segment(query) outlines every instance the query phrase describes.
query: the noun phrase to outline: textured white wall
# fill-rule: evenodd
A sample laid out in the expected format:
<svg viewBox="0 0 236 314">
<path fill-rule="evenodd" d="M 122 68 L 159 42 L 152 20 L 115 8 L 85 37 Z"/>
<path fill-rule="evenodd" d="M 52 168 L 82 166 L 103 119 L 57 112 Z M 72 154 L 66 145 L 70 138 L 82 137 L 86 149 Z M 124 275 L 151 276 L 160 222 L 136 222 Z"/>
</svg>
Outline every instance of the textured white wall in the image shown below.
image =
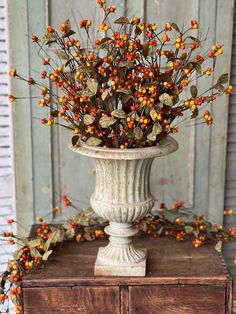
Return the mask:
<svg viewBox="0 0 236 314">
<path fill-rule="evenodd" d="M 11 230 L 11 226 L 7 225 L 6 220 L 13 217 L 15 209 L 14 202 L 14 167 L 13 163 L 12 122 L 12 114 L 11 105 L 8 100 L 9 88 L 9 82 L 8 75 L 9 69 L 7 47 L 8 47 L 7 32 L 7 0 L 0 0 L 0 233 Z M 0 272 L 5 268 L 6 263 L 11 256 L 12 249 L 5 243 L 0 241 Z"/>
</svg>

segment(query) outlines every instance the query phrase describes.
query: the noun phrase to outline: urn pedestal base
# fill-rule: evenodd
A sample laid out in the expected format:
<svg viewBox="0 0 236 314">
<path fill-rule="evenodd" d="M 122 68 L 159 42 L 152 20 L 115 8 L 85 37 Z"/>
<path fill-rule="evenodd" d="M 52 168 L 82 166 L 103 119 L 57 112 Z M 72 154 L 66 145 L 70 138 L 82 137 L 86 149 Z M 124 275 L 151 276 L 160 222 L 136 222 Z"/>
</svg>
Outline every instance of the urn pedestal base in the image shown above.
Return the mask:
<svg viewBox="0 0 236 314">
<path fill-rule="evenodd" d="M 145 255 L 145 257 L 141 262 L 137 263 L 130 263 L 124 264 L 118 263 L 116 264 L 115 262 L 106 260 L 102 255 L 103 255 L 103 247 L 99 247 L 97 258 L 95 263 L 94 272 L 95 276 L 130 276 L 141 277 L 146 275 L 146 260 L 147 250 L 145 249 L 141 249 Z"/>
<path fill-rule="evenodd" d="M 133 225 L 147 214 L 153 207 L 155 200 L 150 191 L 150 173 L 152 163 L 155 157 L 164 156 L 173 152 L 178 148 L 177 142 L 169 136 L 155 146 L 142 148 L 124 149 L 119 149 L 99 147 L 91 147 L 82 142 L 72 147 L 73 150 L 83 155 L 94 158 L 96 171 L 96 184 L 94 193 L 90 199 L 90 203 L 96 214 L 110 224 L 105 229 L 105 233 L 109 235 L 109 244 L 105 247 L 99 249 L 95 267 L 95 275 L 108 276 L 146 276 L 146 250 L 137 248 L 132 244 L 132 239 L 137 233 L 137 228 Z"/>
</svg>

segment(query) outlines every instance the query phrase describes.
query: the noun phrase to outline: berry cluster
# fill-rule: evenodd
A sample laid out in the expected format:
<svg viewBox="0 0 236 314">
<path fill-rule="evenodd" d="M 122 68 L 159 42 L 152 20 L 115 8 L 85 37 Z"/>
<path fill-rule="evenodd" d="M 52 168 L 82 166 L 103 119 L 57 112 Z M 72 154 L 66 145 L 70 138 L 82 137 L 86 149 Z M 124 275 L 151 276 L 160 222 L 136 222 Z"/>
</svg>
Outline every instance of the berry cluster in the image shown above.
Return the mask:
<svg viewBox="0 0 236 314">
<path fill-rule="evenodd" d="M 229 76 L 225 74 L 220 76 L 216 83 L 205 90 L 199 92 L 196 86 L 191 84 L 201 78 L 205 79 L 213 74 L 217 57 L 223 53 L 223 48 L 221 44 L 214 45 L 206 53 L 201 51 L 201 39 L 192 35 L 199 28 L 198 21 L 192 20 L 188 28 L 182 31 L 176 23 L 166 23 L 165 27 L 159 30 L 156 24 L 152 24 L 137 17 L 130 19 L 122 16 L 111 23 L 109 19 L 117 9 L 114 5 L 107 6 L 106 0 L 97 0 L 98 5 L 104 13 L 104 17 L 98 28 L 98 37 L 93 41 L 89 33 L 92 26 L 92 21 L 87 19 L 82 20 L 79 24 L 81 31 L 85 31 L 87 38 L 87 45 L 82 45 L 75 32 L 71 28 L 70 20 L 63 21 L 58 30 L 49 25 L 43 37 L 32 35 L 32 41 L 39 49 L 42 60 L 42 65 L 48 67 L 41 72 L 40 79 L 47 79 L 51 81 L 53 88 L 49 88 L 36 79 L 24 77 L 14 69 L 9 72 L 10 76 L 24 80 L 27 84 L 37 86 L 41 91 L 41 98 L 38 103 L 41 108 L 51 108 L 47 117 L 41 119 L 42 124 L 50 126 L 58 125 L 68 128 L 72 133 L 72 143 L 76 144 L 79 138 L 89 145 L 119 148 L 146 147 L 155 145 L 169 134 L 179 132 L 179 127 L 175 120 L 184 115 L 187 110 L 192 113 L 191 118 L 195 118 L 200 115 L 200 119 L 209 126 L 213 120 L 210 113 L 200 114 L 203 104 L 215 102 L 218 96 L 224 94 L 232 94 L 232 85 L 225 87 Z M 56 56 L 52 56 L 44 46 L 50 44 L 54 49 Z M 11 102 L 21 98 L 13 95 L 8 95 Z M 190 90 L 191 97 L 181 96 Z M 55 93 L 54 86 L 59 91 Z"/>
</svg>

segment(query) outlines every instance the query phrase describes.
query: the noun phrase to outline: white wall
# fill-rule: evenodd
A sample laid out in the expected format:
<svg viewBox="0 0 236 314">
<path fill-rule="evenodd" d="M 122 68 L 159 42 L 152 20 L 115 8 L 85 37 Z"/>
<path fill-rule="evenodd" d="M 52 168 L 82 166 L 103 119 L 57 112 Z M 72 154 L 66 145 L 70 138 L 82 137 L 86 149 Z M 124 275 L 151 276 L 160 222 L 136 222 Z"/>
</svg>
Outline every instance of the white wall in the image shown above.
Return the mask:
<svg viewBox="0 0 236 314">
<path fill-rule="evenodd" d="M 8 75 L 9 69 L 7 48 L 8 44 L 7 35 L 7 0 L 0 0 L 0 233 L 11 230 L 11 226 L 7 225 L 6 219 L 13 217 L 15 209 L 14 192 L 14 177 L 12 131 L 12 114 L 11 105 L 8 100 L 9 88 L 9 80 Z M 0 273 L 5 267 L 6 263 L 11 256 L 12 248 L 6 243 L 0 241 Z"/>
</svg>

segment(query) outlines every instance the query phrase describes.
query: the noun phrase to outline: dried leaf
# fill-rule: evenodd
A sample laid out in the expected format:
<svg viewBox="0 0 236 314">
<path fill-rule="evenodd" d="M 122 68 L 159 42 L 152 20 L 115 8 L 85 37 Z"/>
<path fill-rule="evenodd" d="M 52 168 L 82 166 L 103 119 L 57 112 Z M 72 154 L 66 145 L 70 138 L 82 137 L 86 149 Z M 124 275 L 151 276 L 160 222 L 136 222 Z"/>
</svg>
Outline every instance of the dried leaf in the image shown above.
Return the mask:
<svg viewBox="0 0 236 314">
<path fill-rule="evenodd" d="M 89 114 L 85 114 L 83 118 L 83 121 L 85 125 L 90 125 L 95 121 L 95 117 Z"/>
<path fill-rule="evenodd" d="M 99 121 L 100 126 L 103 128 L 107 128 L 114 124 L 116 121 L 116 120 L 110 117 L 101 117 Z"/>
<path fill-rule="evenodd" d="M 192 98 L 196 98 L 197 97 L 198 91 L 197 86 L 193 85 L 192 85 L 190 89 L 190 91 Z"/>
<path fill-rule="evenodd" d="M 194 109 L 192 113 L 190 118 L 193 119 L 197 117 L 199 112 L 198 108 Z"/>
<path fill-rule="evenodd" d="M 120 17 L 116 20 L 113 22 L 116 24 L 120 24 L 124 25 L 129 23 L 129 21 L 127 17 L 121 16 L 123 17 Z"/>
<path fill-rule="evenodd" d="M 140 127 L 136 127 L 134 130 L 134 135 L 136 140 L 140 140 L 143 136 L 143 132 L 141 128 Z"/>
<path fill-rule="evenodd" d="M 101 98 L 103 101 L 105 100 L 109 93 L 109 89 L 104 89 L 106 90 L 102 93 Z"/>
<path fill-rule="evenodd" d="M 57 40 L 55 33 L 46 33 L 44 37 L 43 36 L 43 40 L 45 40 L 47 45 L 51 43 L 56 42 Z"/>
<path fill-rule="evenodd" d="M 147 135 L 147 139 L 150 141 L 155 141 L 156 139 L 156 135 L 152 132 Z"/>
<path fill-rule="evenodd" d="M 145 221 L 142 221 L 141 224 L 140 228 L 142 228 L 140 229 L 144 231 L 142 232 L 146 232 L 147 230 L 147 225 Z"/>
<path fill-rule="evenodd" d="M 98 82 L 94 79 L 89 79 L 87 82 L 87 86 L 90 91 L 91 91 L 93 95 L 96 95 L 98 88 Z"/>
<path fill-rule="evenodd" d="M 101 44 L 103 44 L 107 42 L 108 41 L 113 40 L 109 37 L 106 37 L 101 39 Z"/>
<path fill-rule="evenodd" d="M 14 259 L 17 260 L 21 257 L 24 252 L 22 248 L 20 248 L 16 250 L 13 255 Z"/>
<path fill-rule="evenodd" d="M 68 55 L 62 50 L 57 50 L 53 52 L 55 53 L 54 54 L 58 56 L 59 58 L 63 60 L 67 60 L 68 62 L 69 58 Z"/>
<path fill-rule="evenodd" d="M 218 79 L 217 83 L 220 84 L 224 84 L 228 82 L 229 76 L 228 78 L 228 73 L 224 73 L 226 74 L 222 74 Z"/>
<path fill-rule="evenodd" d="M 120 88 L 122 89 L 119 89 L 115 92 L 118 92 L 123 93 L 128 95 L 132 94 L 132 91 L 131 90 L 124 88 Z"/>
<path fill-rule="evenodd" d="M 92 238 L 90 234 L 86 233 L 84 235 L 84 239 L 88 241 L 90 241 L 94 240 L 93 236 Z"/>
<path fill-rule="evenodd" d="M 72 239 L 75 235 L 75 229 L 71 227 L 69 227 L 66 231 L 66 236 L 68 239 Z"/>
<path fill-rule="evenodd" d="M 150 112 L 150 116 L 153 121 L 156 121 L 157 119 L 157 113 L 154 108 L 151 108 Z"/>
<path fill-rule="evenodd" d="M 44 261 L 47 261 L 49 257 L 53 251 L 54 250 L 50 250 L 46 252 L 45 252 L 42 257 L 43 262 Z"/>
<path fill-rule="evenodd" d="M 129 61 L 122 61 L 119 63 L 119 67 L 121 67 L 134 68 L 135 66 L 133 62 Z"/>
<path fill-rule="evenodd" d="M 117 109 L 111 112 L 112 117 L 113 116 L 119 118 L 126 118 L 126 113 L 121 109 Z"/>
<path fill-rule="evenodd" d="M 165 93 L 164 93 L 160 95 L 159 98 L 159 99 L 161 103 L 166 105 L 168 106 L 172 106 L 173 104 L 172 100 L 169 94 Z"/>
<path fill-rule="evenodd" d="M 30 253 L 32 257 L 41 257 L 42 256 L 39 252 L 35 247 L 34 247 L 30 249 Z"/>
<path fill-rule="evenodd" d="M 59 111 L 58 110 L 55 110 L 51 111 L 50 115 L 51 113 L 51 116 L 56 117 L 58 117 Z"/>
<path fill-rule="evenodd" d="M 77 135 L 73 136 L 71 140 L 72 144 L 72 146 L 75 146 L 77 143 L 79 139 L 79 137 L 80 136 Z"/>
<path fill-rule="evenodd" d="M 179 28 L 177 24 L 175 23 L 170 23 L 171 27 L 178 32 L 181 33 Z"/>
<path fill-rule="evenodd" d="M 33 248 L 39 246 L 37 245 L 41 244 L 42 240 L 40 239 L 35 239 L 30 241 L 29 241 L 27 245 L 28 245 L 29 248 Z"/>
<path fill-rule="evenodd" d="M 158 122 L 157 122 L 153 125 L 152 132 L 155 136 L 159 135 L 162 131 L 162 127 L 160 123 Z"/>
<path fill-rule="evenodd" d="M 190 226 L 186 226 L 184 227 L 185 231 L 186 234 L 191 234 L 194 230 L 194 228 Z"/>
<path fill-rule="evenodd" d="M 86 142 L 87 145 L 90 146 L 97 146 L 101 144 L 102 142 L 102 140 L 95 137 L 90 137 Z"/>
<path fill-rule="evenodd" d="M 218 241 L 215 246 L 215 250 L 219 253 L 221 253 L 222 249 L 222 246 L 223 242 L 222 241 Z"/>
</svg>

